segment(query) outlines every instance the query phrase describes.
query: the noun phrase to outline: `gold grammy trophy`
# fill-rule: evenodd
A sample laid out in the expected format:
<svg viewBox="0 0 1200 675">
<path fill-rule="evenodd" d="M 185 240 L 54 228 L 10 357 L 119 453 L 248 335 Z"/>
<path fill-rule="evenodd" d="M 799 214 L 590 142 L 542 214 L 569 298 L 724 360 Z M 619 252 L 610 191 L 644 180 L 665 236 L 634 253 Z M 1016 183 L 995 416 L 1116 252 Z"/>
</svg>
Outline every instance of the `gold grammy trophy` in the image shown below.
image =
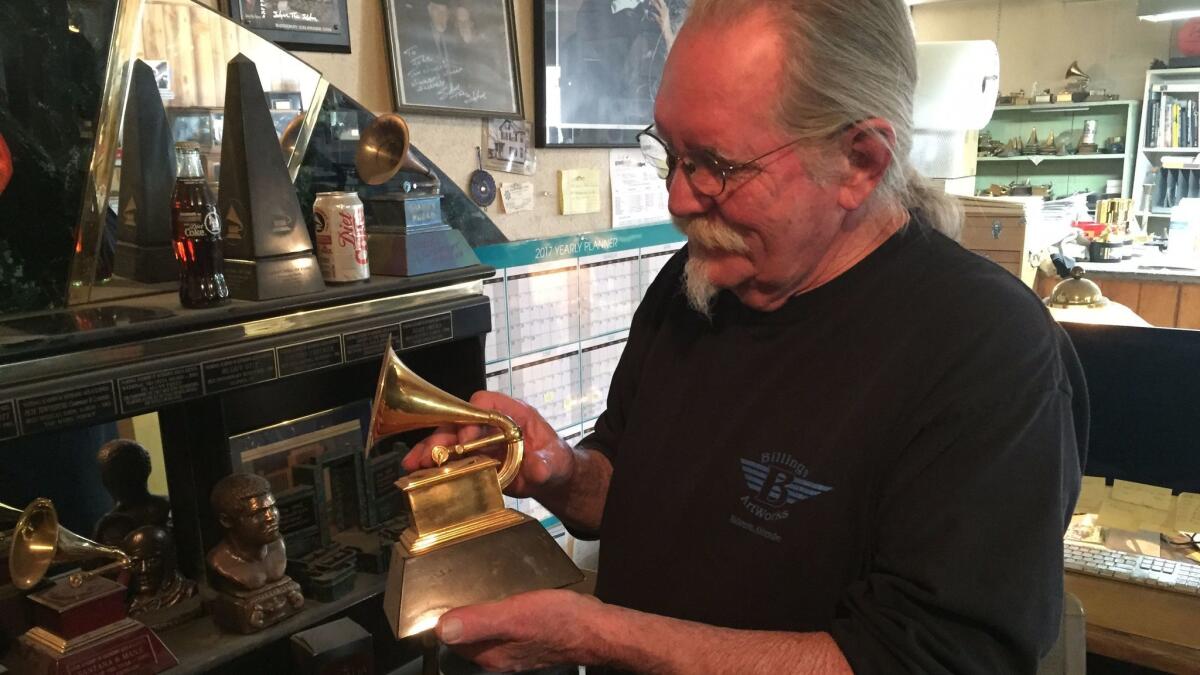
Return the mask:
<svg viewBox="0 0 1200 675">
<path fill-rule="evenodd" d="M 405 638 L 433 628 L 442 614 L 456 607 L 498 600 L 520 592 L 566 586 L 582 581 L 583 575 L 537 520 L 504 506 L 502 490 L 518 475 L 523 454 L 523 433 L 513 420 L 497 412 L 477 408 L 433 386 L 410 370 L 388 346 L 377 387 L 367 448 L 386 435 L 445 424 L 484 425 L 499 429 L 497 433 L 471 442 L 432 449 L 437 467 L 414 472 L 395 482 L 408 498 L 413 520 L 394 547 L 383 606 L 397 638 Z M 448 460 L 487 447 L 502 445 L 507 449 L 504 463 L 482 456 Z"/>
<path fill-rule="evenodd" d="M 125 599 L 126 587 L 101 575 L 130 568 L 132 559 L 119 549 L 101 545 L 60 526 L 52 501 L 40 498 L 30 503 L 17 519 L 7 551 L 9 572 L 14 586 L 22 590 L 32 590 L 42 582 L 52 564 L 107 558 L 113 562 L 88 571 L 77 571 L 29 594 L 35 626 L 18 638 L 20 657 L 27 673 L 40 675 L 86 672 L 98 674 L 133 672 L 159 672 L 177 664 L 176 659 L 158 637 L 142 623 L 128 617 Z M 9 515 L 17 510 L 0 503 L 0 510 Z"/>
</svg>

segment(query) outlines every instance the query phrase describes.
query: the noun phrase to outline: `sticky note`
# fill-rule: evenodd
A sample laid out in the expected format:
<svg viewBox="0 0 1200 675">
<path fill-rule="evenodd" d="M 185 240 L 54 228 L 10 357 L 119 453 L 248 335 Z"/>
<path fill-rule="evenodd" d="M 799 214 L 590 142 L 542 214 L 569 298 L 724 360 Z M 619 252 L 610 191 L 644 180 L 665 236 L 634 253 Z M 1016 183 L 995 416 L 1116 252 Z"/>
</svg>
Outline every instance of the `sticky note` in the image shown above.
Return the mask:
<svg viewBox="0 0 1200 675">
<path fill-rule="evenodd" d="M 1080 493 L 1074 511 L 1076 513 L 1097 513 L 1108 492 L 1104 477 L 1092 476 L 1083 476 Z"/>
<path fill-rule="evenodd" d="M 565 215 L 597 213 L 601 210 L 600 201 L 599 170 L 593 169 L 574 169 L 559 171 L 560 187 L 559 199 L 560 205 L 560 212 Z"/>
<path fill-rule="evenodd" d="M 1174 526 L 1174 530 L 1185 532 L 1200 532 L 1200 493 L 1180 493 L 1177 499 Z"/>
<path fill-rule="evenodd" d="M 1172 494 L 1169 488 L 1150 485 L 1128 481 L 1115 480 L 1111 494 L 1111 498 L 1119 501 L 1147 506 L 1168 512 L 1172 507 Z"/>
<path fill-rule="evenodd" d="M 1140 529 L 1141 517 L 1136 505 L 1112 499 L 1105 499 L 1098 512 L 1097 525 L 1129 531 L 1136 531 Z"/>
</svg>

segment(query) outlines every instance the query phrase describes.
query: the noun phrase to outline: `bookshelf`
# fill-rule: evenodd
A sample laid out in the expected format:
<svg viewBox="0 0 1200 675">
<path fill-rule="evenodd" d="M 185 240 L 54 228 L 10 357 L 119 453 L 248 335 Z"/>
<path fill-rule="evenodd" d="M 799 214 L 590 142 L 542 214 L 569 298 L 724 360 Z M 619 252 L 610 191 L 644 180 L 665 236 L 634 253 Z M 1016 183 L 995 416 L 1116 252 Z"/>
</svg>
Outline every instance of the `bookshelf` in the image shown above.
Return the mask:
<svg viewBox="0 0 1200 675">
<path fill-rule="evenodd" d="M 1200 191 L 1192 188 L 1200 184 L 1200 169 L 1193 159 L 1200 151 L 1200 68 L 1178 68 L 1147 71 L 1143 95 L 1144 102 L 1139 126 L 1132 195 L 1137 215 L 1148 232 L 1165 235 L 1169 225 L 1170 209 L 1177 199 L 1186 196 L 1200 196 Z M 1170 127 L 1165 110 L 1170 112 Z"/>
<path fill-rule="evenodd" d="M 1078 143 L 1086 120 L 1097 121 L 1096 140 L 1103 150 L 1110 138 L 1121 137 L 1124 142 L 1123 152 L 1068 155 L 1025 155 L 1013 157 L 978 157 L 975 192 L 987 189 L 992 184 L 1006 185 L 1014 181 L 1028 181 L 1035 185 L 1050 184 L 1056 196 L 1064 196 L 1083 191 L 1103 192 L 1107 180 L 1122 179 L 1122 196 L 1130 196 L 1136 153 L 1132 141 L 1137 135 L 1139 100 L 1119 100 L 1060 104 L 1039 104 L 996 107 L 992 118 L 986 128 L 994 140 L 1005 142 L 1016 136 L 1025 141 L 1036 128 L 1040 140 L 1044 140 L 1046 133 L 1060 134 L 1070 132 L 1073 145 Z"/>
</svg>

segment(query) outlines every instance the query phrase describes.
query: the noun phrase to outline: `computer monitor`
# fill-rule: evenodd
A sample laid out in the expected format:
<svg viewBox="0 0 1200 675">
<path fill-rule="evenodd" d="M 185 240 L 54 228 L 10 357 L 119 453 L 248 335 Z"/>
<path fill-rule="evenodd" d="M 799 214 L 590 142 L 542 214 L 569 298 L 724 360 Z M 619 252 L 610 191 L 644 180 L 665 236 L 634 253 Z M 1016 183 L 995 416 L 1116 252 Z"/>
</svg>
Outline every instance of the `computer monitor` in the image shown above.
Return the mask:
<svg viewBox="0 0 1200 675">
<path fill-rule="evenodd" d="M 1174 491 L 1200 492 L 1200 331 L 1161 328 L 1063 323 L 1081 360 L 1089 391 L 1091 418 L 1086 474 L 1169 487 Z"/>
</svg>

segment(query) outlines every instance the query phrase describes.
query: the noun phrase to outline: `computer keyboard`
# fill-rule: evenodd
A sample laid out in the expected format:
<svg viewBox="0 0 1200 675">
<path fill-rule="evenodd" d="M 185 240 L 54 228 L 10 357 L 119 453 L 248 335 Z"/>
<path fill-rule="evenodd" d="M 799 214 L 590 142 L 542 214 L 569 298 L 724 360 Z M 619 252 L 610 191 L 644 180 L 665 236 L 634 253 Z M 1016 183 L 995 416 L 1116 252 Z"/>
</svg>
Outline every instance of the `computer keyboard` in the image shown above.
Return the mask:
<svg viewBox="0 0 1200 675">
<path fill-rule="evenodd" d="M 1064 542 L 1064 566 L 1067 570 L 1157 588 L 1200 596 L 1200 565 L 1173 561 L 1151 556 L 1147 556 Z"/>
</svg>

